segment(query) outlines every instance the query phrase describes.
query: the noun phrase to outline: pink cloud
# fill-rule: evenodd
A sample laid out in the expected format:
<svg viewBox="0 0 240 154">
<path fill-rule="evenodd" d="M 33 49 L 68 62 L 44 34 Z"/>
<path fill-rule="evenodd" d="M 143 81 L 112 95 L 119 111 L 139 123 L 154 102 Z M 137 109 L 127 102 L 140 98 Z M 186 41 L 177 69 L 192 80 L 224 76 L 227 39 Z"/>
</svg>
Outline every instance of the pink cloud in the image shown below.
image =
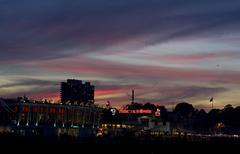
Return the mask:
<svg viewBox="0 0 240 154">
<path fill-rule="evenodd" d="M 168 82 L 186 80 L 186 81 L 211 83 L 238 84 L 240 83 L 240 72 L 238 71 L 223 70 L 205 69 L 181 68 L 168 67 L 160 66 L 138 65 L 133 65 L 127 64 L 94 59 L 83 57 L 78 58 L 51 61 L 47 61 L 43 64 L 38 64 L 34 67 L 39 67 L 44 69 L 47 71 L 52 71 L 66 73 L 73 73 L 97 77 L 103 77 L 116 79 L 120 79 L 139 80 L 137 79 L 152 81 L 150 80 L 154 79 L 154 81 L 158 80 L 162 82 Z M 148 101 L 161 105 L 168 105 L 175 101 L 179 100 L 179 96 L 184 96 L 185 99 L 194 98 L 194 99 L 204 95 L 207 99 L 213 94 L 222 92 L 228 89 L 220 87 L 215 89 L 201 87 L 201 83 L 199 83 L 199 87 L 191 87 L 190 85 L 186 85 L 186 87 L 176 86 L 171 85 L 167 86 L 161 86 L 159 85 L 153 89 L 145 82 L 143 83 L 139 83 L 139 85 L 132 85 L 128 83 L 130 85 L 121 85 L 117 83 L 114 85 L 97 85 L 95 94 L 96 98 L 96 103 L 101 104 L 105 104 L 107 100 L 110 100 L 113 106 L 119 107 L 127 104 L 131 101 L 131 97 L 129 95 L 132 89 L 136 89 L 136 100 L 139 102 L 144 103 Z M 35 96 L 40 98 L 41 94 Z M 44 93 L 42 96 L 46 96 Z"/>
<path fill-rule="evenodd" d="M 163 60 L 171 61 L 184 62 L 196 62 L 209 60 L 216 59 L 233 59 L 238 58 L 240 57 L 240 53 L 236 52 L 215 52 L 213 53 L 203 53 L 185 54 L 168 54 L 160 56 L 160 59 Z"/>
<path fill-rule="evenodd" d="M 240 83 L 240 72 L 238 71 L 223 70 L 207 69 L 182 68 L 167 67 L 161 66 L 134 65 L 132 65 L 119 63 L 93 59 L 79 59 L 79 61 L 61 62 L 50 62 L 40 65 L 45 69 L 53 71 L 66 72 L 86 74 L 94 76 L 105 77 L 120 78 L 124 77 L 130 79 L 149 79 L 153 78 L 161 80 L 185 80 L 196 81 L 213 82 L 236 83 Z"/>
<path fill-rule="evenodd" d="M 135 88 L 135 101 L 141 103 L 151 102 L 160 105 L 164 105 L 169 106 L 174 102 L 179 101 L 183 99 L 188 99 L 206 98 L 206 102 L 214 94 L 223 92 L 228 90 L 222 87 L 213 87 L 195 86 L 187 85 L 183 86 L 165 85 L 150 86 L 145 83 L 139 83 L 139 85 L 130 84 L 124 85 L 118 85 L 118 83 L 109 84 L 109 83 L 105 84 L 104 82 L 100 84 L 95 84 L 95 100 L 96 104 L 105 104 L 107 100 L 111 102 L 112 106 L 120 108 L 122 106 L 131 103 L 131 90 Z M 41 87 L 37 90 L 34 88 L 27 91 L 25 93 L 29 98 L 37 100 L 47 99 L 48 100 L 53 100 L 57 103 L 60 99 L 60 91 L 59 93 L 60 85 L 59 88 L 55 88 L 49 87 L 50 88 L 41 89 Z M 11 95 L 11 97 L 16 97 L 23 95 L 23 93 L 16 93 Z M 39 86 L 41 83 L 39 81 Z M 26 83 L 26 85 L 28 84 L 30 83 Z"/>
</svg>

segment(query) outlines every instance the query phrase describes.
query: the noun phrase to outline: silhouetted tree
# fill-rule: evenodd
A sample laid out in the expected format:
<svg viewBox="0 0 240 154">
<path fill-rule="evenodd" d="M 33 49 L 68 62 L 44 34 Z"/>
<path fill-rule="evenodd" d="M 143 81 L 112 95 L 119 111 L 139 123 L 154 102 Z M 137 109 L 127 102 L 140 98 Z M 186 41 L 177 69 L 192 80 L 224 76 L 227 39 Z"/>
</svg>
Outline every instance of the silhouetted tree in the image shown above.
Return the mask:
<svg viewBox="0 0 240 154">
<path fill-rule="evenodd" d="M 214 129 L 217 123 L 223 122 L 222 121 L 222 114 L 221 116 L 222 111 L 219 109 L 213 109 L 209 111 L 208 116 L 208 122 L 207 120 L 208 124 L 208 126 L 211 130 L 215 130 Z"/>
<path fill-rule="evenodd" d="M 234 107 L 233 109 L 232 105 L 229 104 L 225 106 L 221 114 L 223 122 L 225 125 L 226 126 L 230 128 L 231 130 L 235 125 L 235 116 Z"/>
<path fill-rule="evenodd" d="M 194 130 L 199 132 L 203 133 L 209 130 L 207 129 L 209 128 L 208 125 L 207 120 L 208 122 L 207 114 L 203 109 L 199 110 L 201 111 L 195 110 L 192 116 L 191 117 L 191 125 Z"/>
<path fill-rule="evenodd" d="M 126 105 L 126 107 L 125 108 L 129 110 L 136 110 L 144 108 L 143 107 L 143 105 L 139 103 L 135 103 L 131 104 Z"/>
<path fill-rule="evenodd" d="M 240 127 L 240 106 L 237 106 L 234 110 L 234 117 L 235 125 L 235 129 L 238 129 L 239 131 Z"/>
<path fill-rule="evenodd" d="M 195 109 L 194 108 L 191 104 L 185 102 L 177 104 L 174 110 L 174 112 L 178 114 L 184 118 L 188 118 L 187 117 L 191 116 L 192 112 L 193 113 Z"/>
<path fill-rule="evenodd" d="M 155 105 L 148 102 L 147 103 L 143 105 L 143 109 L 147 109 L 145 110 L 149 109 L 148 110 L 156 111 L 157 109 L 157 107 Z"/>
<path fill-rule="evenodd" d="M 224 111 L 229 111 L 227 110 L 233 111 L 234 109 L 232 105 L 231 104 L 227 104 L 224 108 Z"/>
</svg>

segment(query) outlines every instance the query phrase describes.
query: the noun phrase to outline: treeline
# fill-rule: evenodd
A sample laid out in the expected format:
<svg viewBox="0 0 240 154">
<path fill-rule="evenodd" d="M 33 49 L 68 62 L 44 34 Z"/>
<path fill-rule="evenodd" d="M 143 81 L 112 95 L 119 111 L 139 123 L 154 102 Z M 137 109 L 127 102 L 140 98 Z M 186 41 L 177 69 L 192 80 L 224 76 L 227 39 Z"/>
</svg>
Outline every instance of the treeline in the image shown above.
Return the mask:
<svg viewBox="0 0 240 154">
<path fill-rule="evenodd" d="M 181 128 L 189 130 L 193 130 L 198 132 L 205 133 L 203 132 L 210 133 L 227 133 L 229 134 L 240 133 L 240 106 L 234 108 L 231 104 L 226 105 L 223 109 L 213 109 L 208 112 L 202 109 L 199 110 L 194 108 L 191 104 L 184 102 L 182 103 L 178 103 L 173 112 L 173 117 L 167 117 L 170 119 L 166 119 L 173 122 L 173 124 L 176 124 L 177 128 Z"/>
<path fill-rule="evenodd" d="M 127 105 L 124 108 L 129 110 L 148 109 L 152 110 L 153 112 L 160 108 L 161 120 L 164 121 L 169 121 L 174 128 L 181 130 L 188 131 L 192 131 L 202 133 L 226 133 L 231 134 L 240 133 L 240 106 L 234 108 L 232 105 L 228 104 L 222 109 L 213 109 L 208 112 L 203 109 L 197 109 L 192 106 L 194 105 L 184 102 L 183 102 L 176 105 L 172 112 L 168 111 L 164 106 L 155 105 L 151 103 L 139 104 L 141 103 L 135 103 Z M 105 109 L 103 115 L 103 120 L 108 121 L 117 122 L 121 122 L 121 117 L 118 117 L 118 111 L 114 117 L 110 110 Z"/>
</svg>

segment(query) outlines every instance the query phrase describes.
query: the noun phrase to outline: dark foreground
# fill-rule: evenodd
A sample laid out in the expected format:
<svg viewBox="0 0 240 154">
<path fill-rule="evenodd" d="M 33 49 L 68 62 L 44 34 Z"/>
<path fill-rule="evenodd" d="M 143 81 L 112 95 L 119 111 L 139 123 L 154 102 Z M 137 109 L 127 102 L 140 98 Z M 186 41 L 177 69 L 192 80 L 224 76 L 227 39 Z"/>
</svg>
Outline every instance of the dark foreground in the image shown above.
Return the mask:
<svg viewBox="0 0 240 154">
<path fill-rule="evenodd" d="M 122 137 L 116 137 L 84 138 L 75 138 L 67 136 L 55 137 L 43 137 L 39 136 L 31 137 L 23 137 L 11 134 L 0 134 L 0 141 L 1 147 L 8 147 L 8 149 L 17 145 L 22 147 L 29 147 L 33 148 L 36 147 L 39 151 L 48 149 L 48 151 L 54 150 L 55 152 L 59 150 L 59 151 L 63 152 L 64 150 L 68 152 L 76 150 L 79 151 L 76 153 L 84 153 L 82 151 L 88 151 L 87 153 L 123 153 L 185 153 L 189 153 L 193 154 L 200 153 L 214 153 L 235 153 L 239 151 L 240 147 L 240 138 L 212 137 L 175 137 L 171 136 L 153 137 L 148 136 L 140 137 L 134 137 L 130 136 Z M 12 150 L 17 150 L 13 148 Z"/>
</svg>

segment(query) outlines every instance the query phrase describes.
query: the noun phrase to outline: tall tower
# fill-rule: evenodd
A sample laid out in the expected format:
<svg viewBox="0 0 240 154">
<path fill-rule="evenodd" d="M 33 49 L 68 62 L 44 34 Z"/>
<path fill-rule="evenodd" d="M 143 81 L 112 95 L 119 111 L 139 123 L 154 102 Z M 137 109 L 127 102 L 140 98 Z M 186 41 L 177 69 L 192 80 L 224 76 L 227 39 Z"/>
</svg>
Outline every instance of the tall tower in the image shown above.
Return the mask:
<svg viewBox="0 0 240 154">
<path fill-rule="evenodd" d="M 62 82 L 61 85 L 61 102 L 64 104 L 68 103 L 73 104 L 82 104 L 80 103 L 89 104 L 94 104 L 94 86 L 89 83 L 91 82 L 87 82 L 83 83 L 81 80 L 69 79 L 68 78 L 67 82 Z"/>
<path fill-rule="evenodd" d="M 132 91 L 132 102 L 130 103 L 134 104 L 134 102 L 135 100 L 134 101 L 135 97 L 134 94 L 135 96 L 134 91 L 133 89 Z"/>
</svg>

